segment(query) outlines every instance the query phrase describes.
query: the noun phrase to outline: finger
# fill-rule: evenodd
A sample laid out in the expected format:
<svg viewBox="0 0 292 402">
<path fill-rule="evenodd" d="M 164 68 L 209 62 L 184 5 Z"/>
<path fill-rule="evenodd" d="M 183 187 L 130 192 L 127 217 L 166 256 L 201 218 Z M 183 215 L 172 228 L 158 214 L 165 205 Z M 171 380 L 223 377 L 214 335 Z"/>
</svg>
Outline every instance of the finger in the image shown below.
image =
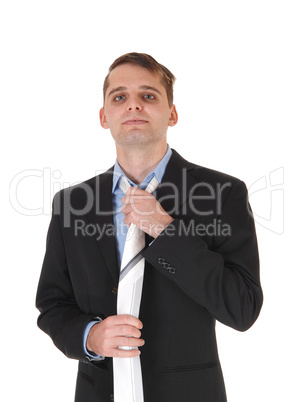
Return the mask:
<svg viewBox="0 0 292 402">
<path fill-rule="evenodd" d="M 118 346 L 135 347 L 142 347 L 145 343 L 145 341 L 143 339 L 139 338 L 138 339 L 136 338 L 124 336 L 123 336 L 118 337 L 114 338 L 115 346 L 120 347 Z"/>
<path fill-rule="evenodd" d="M 121 315 L 116 315 L 108 317 L 106 320 L 107 320 L 109 324 L 116 325 L 128 325 L 141 329 L 143 328 L 143 325 L 141 321 L 137 318 L 131 315 L 127 314 L 119 314 Z"/>
<path fill-rule="evenodd" d="M 115 326 L 112 331 L 112 336 L 118 337 L 121 336 L 126 337 L 124 336 L 136 338 L 137 339 L 141 337 L 141 331 L 135 327 L 127 325 L 118 325 L 120 326 Z"/>
<path fill-rule="evenodd" d="M 112 357 L 127 358 L 133 357 L 137 356 L 141 354 L 140 350 L 136 349 L 130 350 L 123 350 L 116 348 L 117 349 L 113 349 L 112 356 Z"/>
<path fill-rule="evenodd" d="M 122 213 L 125 215 L 127 215 L 132 209 L 132 207 L 128 204 L 124 204 L 121 208 Z"/>
<path fill-rule="evenodd" d="M 130 187 L 127 192 L 126 194 L 138 196 L 145 195 L 149 195 L 150 193 L 146 191 L 136 187 Z"/>
<path fill-rule="evenodd" d="M 130 204 L 134 202 L 133 200 L 133 196 L 134 192 L 131 190 L 132 188 L 133 187 L 129 188 L 124 197 L 122 197 L 122 202 L 125 206 L 125 204 Z"/>
<path fill-rule="evenodd" d="M 124 219 L 124 222 L 129 228 L 132 222 L 135 226 L 137 224 L 137 220 L 133 218 L 135 217 L 130 211 L 130 213 L 126 215 Z"/>
<path fill-rule="evenodd" d="M 127 195 L 124 199 L 122 199 L 123 204 L 128 203 L 133 204 L 131 203 L 138 202 L 143 202 L 151 200 L 156 200 L 153 196 L 153 195 L 147 192 L 143 191 L 142 192 L 138 194 L 138 192 Z"/>
<path fill-rule="evenodd" d="M 144 197 L 151 197 L 155 198 L 150 193 L 144 190 L 140 189 L 136 187 L 130 187 L 122 198 L 122 202 L 125 203 L 132 203 L 134 198 L 140 199 L 144 199 Z"/>
</svg>

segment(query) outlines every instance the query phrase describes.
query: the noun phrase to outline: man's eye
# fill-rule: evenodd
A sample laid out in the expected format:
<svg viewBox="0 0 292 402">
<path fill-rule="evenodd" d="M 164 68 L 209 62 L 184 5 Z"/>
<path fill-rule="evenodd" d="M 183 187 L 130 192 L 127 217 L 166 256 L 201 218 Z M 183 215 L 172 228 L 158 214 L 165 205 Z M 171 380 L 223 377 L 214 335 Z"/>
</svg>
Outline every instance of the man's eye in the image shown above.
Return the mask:
<svg viewBox="0 0 292 402">
<path fill-rule="evenodd" d="M 119 95 L 115 97 L 114 100 L 115 101 L 119 101 L 123 99 L 125 97 L 121 95 Z"/>
<path fill-rule="evenodd" d="M 155 97 L 153 95 L 149 94 L 143 96 L 147 99 L 155 99 Z"/>
</svg>

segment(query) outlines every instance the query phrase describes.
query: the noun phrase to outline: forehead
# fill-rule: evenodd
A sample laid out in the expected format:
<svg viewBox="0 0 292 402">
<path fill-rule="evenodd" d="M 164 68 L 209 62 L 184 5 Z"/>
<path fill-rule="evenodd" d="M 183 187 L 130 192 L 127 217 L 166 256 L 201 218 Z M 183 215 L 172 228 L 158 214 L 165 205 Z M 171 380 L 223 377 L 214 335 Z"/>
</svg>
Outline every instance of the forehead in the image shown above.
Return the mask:
<svg viewBox="0 0 292 402">
<path fill-rule="evenodd" d="M 109 84 L 106 93 L 108 94 L 113 88 L 118 87 L 125 87 L 129 89 L 129 90 L 137 88 L 141 86 L 155 86 L 162 92 L 164 87 L 161 81 L 161 76 L 157 73 L 153 73 L 146 69 L 138 65 L 134 65 L 127 63 L 121 65 L 117 67 L 110 73 L 109 78 Z"/>
</svg>

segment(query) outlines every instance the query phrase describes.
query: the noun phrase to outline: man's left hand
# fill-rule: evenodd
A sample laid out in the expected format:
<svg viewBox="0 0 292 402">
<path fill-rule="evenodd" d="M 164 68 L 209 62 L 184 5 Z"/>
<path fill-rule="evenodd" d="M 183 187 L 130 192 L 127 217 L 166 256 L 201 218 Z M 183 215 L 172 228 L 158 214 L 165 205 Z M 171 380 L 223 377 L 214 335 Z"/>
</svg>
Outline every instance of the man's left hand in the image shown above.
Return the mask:
<svg viewBox="0 0 292 402">
<path fill-rule="evenodd" d="M 129 227 L 131 223 L 133 223 L 146 233 L 155 238 L 164 230 L 167 225 L 173 221 L 173 218 L 162 208 L 161 204 L 157 201 L 153 195 L 143 190 L 134 187 L 130 187 L 125 195 L 122 199 L 123 204 L 122 211 L 125 216 L 124 222 Z"/>
</svg>

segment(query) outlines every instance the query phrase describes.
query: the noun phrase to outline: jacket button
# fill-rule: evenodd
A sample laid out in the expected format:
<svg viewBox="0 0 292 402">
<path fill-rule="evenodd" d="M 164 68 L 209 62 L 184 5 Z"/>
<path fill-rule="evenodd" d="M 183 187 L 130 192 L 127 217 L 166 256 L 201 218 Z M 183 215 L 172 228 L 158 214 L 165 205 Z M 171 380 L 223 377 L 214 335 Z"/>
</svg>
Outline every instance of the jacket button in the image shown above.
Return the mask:
<svg viewBox="0 0 292 402">
<path fill-rule="evenodd" d="M 114 394 L 110 394 L 110 400 L 113 401 L 114 401 Z"/>
<path fill-rule="evenodd" d="M 113 286 L 112 293 L 115 295 L 117 295 L 118 291 L 118 288 L 115 286 Z"/>
</svg>

